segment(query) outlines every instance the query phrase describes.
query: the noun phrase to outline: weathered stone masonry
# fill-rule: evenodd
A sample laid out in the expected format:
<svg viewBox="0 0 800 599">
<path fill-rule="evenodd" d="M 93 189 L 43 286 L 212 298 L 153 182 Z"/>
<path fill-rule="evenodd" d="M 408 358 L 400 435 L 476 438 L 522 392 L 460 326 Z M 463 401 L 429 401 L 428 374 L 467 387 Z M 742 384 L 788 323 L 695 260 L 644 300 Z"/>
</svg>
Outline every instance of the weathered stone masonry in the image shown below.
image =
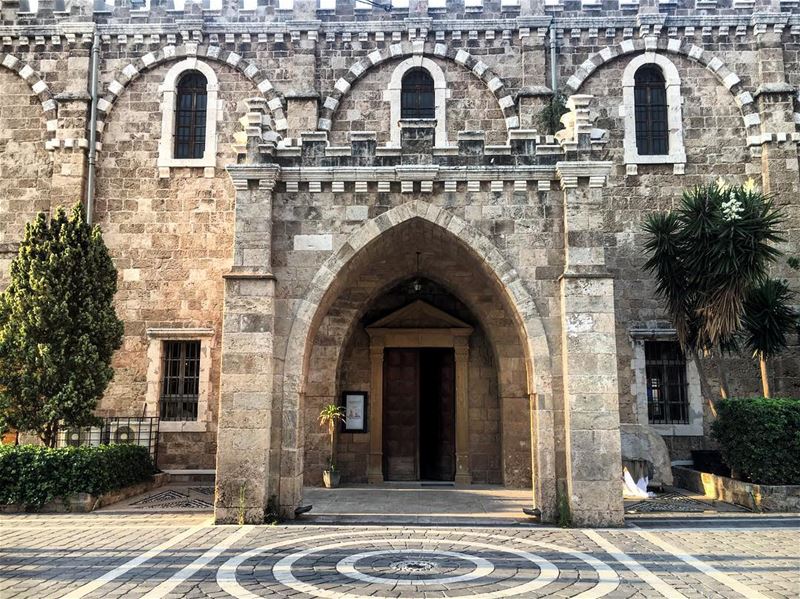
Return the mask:
<svg viewBox="0 0 800 599">
<path fill-rule="evenodd" d="M 217 470 L 216 520 L 236 521 L 243 491 L 247 521 L 260 521 L 270 500 L 288 517 L 301 500 L 303 485 L 317 484 L 330 446 L 316 419 L 321 406 L 356 388 L 370 393 L 370 428 L 338 437 L 339 459 L 346 481 L 373 482 L 383 477 L 380 402 L 383 353 L 368 326 L 419 300 L 429 307 L 405 316 L 418 336 L 411 342 L 405 329 L 387 333 L 394 343 L 449 343 L 460 363 L 456 412 L 457 481 L 532 487 L 545 518 L 554 518 L 558 493 L 565 493 L 579 524 L 620 524 L 619 474 L 621 458 L 646 457 L 664 477 L 670 460 L 687 459 L 690 449 L 709 447 L 707 404 L 695 389 L 700 374 L 715 382 L 715 368 L 701 374 L 688 365 L 692 422 L 680 426 L 649 425 L 645 393 L 643 339 L 670 338 L 669 326 L 642 267 L 642 216 L 675 205 L 681 189 L 720 177 L 739 182 L 751 177 L 774 195 L 787 214 L 786 252 L 796 254 L 800 245 L 800 8 L 795 0 L 484 1 L 477 9 L 454 0 L 441 10 L 418 0 L 388 13 L 339 0 L 335 10 L 318 10 L 315 0 L 295 0 L 291 11 L 264 0 L 252 11 L 226 0 L 218 11 L 187 0 L 182 10 L 151 0 L 143 9 L 121 0 L 101 11 L 80 0 L 57 12 L 51 0 L 41 0 L 37 14 L 22 13 L 16 0 L 0 0 L 0 258 L 7 267 L 26 223 L 39 211 L 82 198 L 87 170 L 90 47 L 96 35 L 101 47 L 96 222 L 101 226 L 120 273 L 118 309 L 127 326 L 114 381 L 100 407 L 102 414 L 136 415 L 157 409 L 160 345 L 163 339 L 201 339 L 204 409 L 196 423 L 164 423 L 160 437 L 161 468 Z M 215 100 L 208 117 L 215 130 L 213 152 L 197 163 L 163 159 L 171 144 L 162 126 L 171 122 L 167 81 L 177 64 L 213 74 Z M 642 64 L 657 64 L 667 76 L 670 136 L 668 155 L 640 157 L 632 145 L 631 74 Z M 435 80 L 436 121 L 399 120 L 399 78 L 412 67 L 426 68 Z M 538 114 L 551 96 L 550 34 L 555 35 L 557 90 L 570 98 L 564 129 L 553 138 L 539 130 Z M 781 394 L 798 395 L 800 368 L 796 347 L 774 363 L 772 388 Z M 757 366 L 744 356 L 732 363 L 734 393 L 757 392 Z M 461 342 L 433 333 L 447 322 L 461 322 L 472 331 Z M 798 285 L 797 275 L 779 263 L 774 272 Z"/>
</svg>

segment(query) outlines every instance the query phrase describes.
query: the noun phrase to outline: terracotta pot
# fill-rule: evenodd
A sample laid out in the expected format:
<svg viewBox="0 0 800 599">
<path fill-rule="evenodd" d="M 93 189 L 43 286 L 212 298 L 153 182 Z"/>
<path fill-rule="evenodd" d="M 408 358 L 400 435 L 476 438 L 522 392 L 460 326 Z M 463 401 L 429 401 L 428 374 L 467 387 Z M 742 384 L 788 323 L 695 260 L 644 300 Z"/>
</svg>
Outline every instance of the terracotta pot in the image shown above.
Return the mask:
<svg viewBox="0 0 800 599">
<path fill-rule="evenodd" d="M 323 470 L 323 481 L 326 488 L 335 488 L 339 486 L 340 480 L 340 472 L 333 470 Z"/>
</svg>

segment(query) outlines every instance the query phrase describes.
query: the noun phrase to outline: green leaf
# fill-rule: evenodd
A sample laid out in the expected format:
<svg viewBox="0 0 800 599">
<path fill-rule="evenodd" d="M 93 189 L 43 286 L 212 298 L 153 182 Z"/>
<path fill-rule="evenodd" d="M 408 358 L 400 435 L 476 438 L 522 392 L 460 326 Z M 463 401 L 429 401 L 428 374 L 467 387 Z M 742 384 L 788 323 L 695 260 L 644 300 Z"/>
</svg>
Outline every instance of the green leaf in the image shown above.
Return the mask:
<svg viewBox="0 0 800 599">
<path fill-rule="evenodd" d="M 94 410 L 113 376 L 111 361 L 114 351 L 121 346 L 123 324 L 116 316 L 113 301 L 117 286 L 117 274 L 99 229 L 86 224 L 82 206 L 78 203 L 68 214 L 60 207 L 49 221 L 44 213 L 26 226 L 25 235 L 10 270 L 10 284 L 0 296 L 0 416 L 8 426 L 18 430 L 36 432 L 46 445 L 53 445 L 60 426 L 82 426 L 92 423 Z"/>
</svg>

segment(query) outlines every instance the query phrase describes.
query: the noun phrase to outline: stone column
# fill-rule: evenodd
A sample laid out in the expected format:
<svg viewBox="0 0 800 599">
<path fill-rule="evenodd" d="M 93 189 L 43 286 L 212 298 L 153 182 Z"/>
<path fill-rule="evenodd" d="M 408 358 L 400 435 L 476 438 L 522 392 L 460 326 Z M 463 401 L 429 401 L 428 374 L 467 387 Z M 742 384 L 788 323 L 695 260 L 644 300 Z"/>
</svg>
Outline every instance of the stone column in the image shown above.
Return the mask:
<svg viewBox="0 0 800 599">
<path fill-rule="evenodd" d="M 428 17 L 428 0 L 409 0 L 408 5 L 408 14 L 410 18 Z"/>
<path fill-rule="evenodd" d="M 533 15 L 541 16 L 545 15 L 544 6 L 544 0 L 520 0 L 520 15 L 521 17 Z"/>
<path fill-rule="evenodd" d="M 540 17 L 536 19 L 527 19 L 525 23 L 526 33 L 520 32 L 519 52 L 521 61 L 522 85 L 517 94 L 520 125 L 523 129 L 535 129 L 539 127 L 537 119 L 541 111 L 550 100 L 553 92 L 550 87 L 551 72 L 550 57 L 550 45 L 549 34 L 541 38 L 538 34 L 539 27 L 549 26 L 550 17 Z M 534 7 L 529 4 L 526 8 L 540 15 L 544 12 L 539 4 L 533 3 Z M 523 1 L 522 9 L 525 15 L 526 5 Z"/>
<path fill-rule="evenodd" d="M 757 35 L 758 51 L 758 84 L 754 96 L 759 113 L 761 138 L 756 150 L 760 150 L 762 183 L 762 189 L 773 196 L 776 203 L 785 215 L 787 224 L 783 228 L 782 236 L 786 240 L 778 247 L 788 255 L 796 255 L 800 242 L 800 231 L 788 224 L 800 222 L 800 204 L 797 200 L 800 195 L 800 160 L 797 147 L 794 118 L 794 88 L 786 81 L 786 66 L 784 60 L 784 49 L 779 33 L 766 31 Z M 791 392 L 792 382 L 796 375 L 796 358 L 790 350 L 775 357 L 769 366 L 770 386 L 775 396 Z M 798 273 L 788 268 L 784 259 L 780 259 L 771 270 L 772 277 L 788 279 L 790 286 L 796 289 L 800 283 Z"/>
<path fill-rule="evenodd" d="M 775 194 L 779 202 L 791 209 L 792 195 L 798 193 L 798 167 L 796 143 L 792 139 L 795 129 L 793 120 L 794 104 L 794 88 L 786 81 L 782 42 L 779 34 L 764 32 L 757 36 L 758 50 L 759 84 L 754 94 L 761 124 L 761 147 L 762 171 L 764 191 Z"/>
<path fill-rule="evenodd" d="M 466 337 L 456 337 L 454 341 L 455 365 L 455 404 L 456 434 L 455 445 L 456 463 L 455 484 L 471 484 L 471 477 L 469 459 L 470 455 L 469 438 L 469 416 L 468 375 L 469 353 L 468 341 Z"/>
<path fill-rule="evenodd" d="M 315 20 L 317 17 L 317 9 L 319 0 L 295 0 L 293 7 L 292 16 L 293 20 L 308 21 Z"/>
<path fill-rule="evenodd" d="M 382 339 L 375 338 L 371 340 L 370 351 L 371 377 L 369 407 L 369 427 L 370 441 L 368 463 L 368 484 L 378 484 L 384 481 L 382 466 L 382 422 L 384 345 Z"/>
<path fill-rule="evenodd" d="M 51 195 L 53 203 L 68 206 L 80 200 L 85 200 L 85 184 L 87 175 L 89 139 L 88 121 L 91 99 L 88 90 L 90 82 L 90 65 L 89 50 L 86 46 L 74 49 L 75 55 L 67 57 L 66 67 L 66 88 L 55 97 L 58 106 L 56 138 L 53 144 L 53 172 L 51 184 Z M 101 152 L 97 152 L 97 163 L 101 158 Z"/>
<path fill-rule="evenodd" d="M 275 280 L 271 272 L 272 191 L 280 170 L 276 164 L 227 167 L 236 191 L 233 267 L 225 277 L 225 285 L 217 456 L 215 517 L 216 523 L 236 523 L 241 514 L 247 523 L 263 523 L 270 497 L 278 492 L 270 486 L 271 429 L 273 410 L 273 339 Z"/>
<path fill-rule="evenodd" d="M 316 54 L 317 38 L 312 36 L 310 30 L 312 26 L 319 36 L 319 21 L 301 23 L 302 27 L 297 23 L 299 38 L 295 45 L 295 51 L 292 59 L 291 80 L 284 94 L 287 104 L 288 137 L 299 138 L 302 133 L 317 130 L 320 94 L 317 88 L 317 59 Z M 290 30 L 296 25 L 290 22 Z M 317 7 L 314 0 L 314 9 Z"/>
<path fill-rule="evenodd" d="M 561 278 L 562 369 L 564 392 L 564 416 L 567 492 L 574 523 L 579 526 L 614 526 L 623 524 L 623 508 L 620 480 L 622 468 L 621 460 L 613 279 L 606 269 L 603 238 L 602 189 L 612 164 L 607 162 L 559 162 L 557 168 L 564 196 L 565 256 L 565 270 Z"/>
</svg>

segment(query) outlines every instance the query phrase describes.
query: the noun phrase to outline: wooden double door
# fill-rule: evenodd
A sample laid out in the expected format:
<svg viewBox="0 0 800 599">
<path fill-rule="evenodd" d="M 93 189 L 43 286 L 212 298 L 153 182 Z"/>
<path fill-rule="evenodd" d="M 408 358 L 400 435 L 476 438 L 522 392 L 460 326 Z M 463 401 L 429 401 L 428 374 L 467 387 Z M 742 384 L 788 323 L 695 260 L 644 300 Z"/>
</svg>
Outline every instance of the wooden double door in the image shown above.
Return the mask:
<svg viewBox="0 0 800 599">
<path fill-rule="evenodd" d="M 454 352 L 453 348 L 387 348 L 384 355 L 383 390 L 383 467 L 384 479 L 390 481 L 413 481 L 418 480 L 453 481 L 456 467 L 455 452 L 455 373 Z"/>
</svg>

